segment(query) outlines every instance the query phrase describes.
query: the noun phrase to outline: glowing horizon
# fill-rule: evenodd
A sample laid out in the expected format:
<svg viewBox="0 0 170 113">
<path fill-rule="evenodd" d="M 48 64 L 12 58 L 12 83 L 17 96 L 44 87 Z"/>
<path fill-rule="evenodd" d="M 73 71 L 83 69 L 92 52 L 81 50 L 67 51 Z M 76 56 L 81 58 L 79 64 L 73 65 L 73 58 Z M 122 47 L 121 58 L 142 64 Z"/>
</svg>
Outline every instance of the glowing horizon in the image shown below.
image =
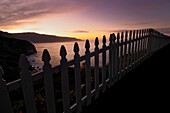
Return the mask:
<svg viewBox="0 0 170 113">
<path fill-rule="evenodd" d="M 141 29 L 148 28 L 154 28 L 167 35 L 170 35 L 170 15 L 168 12 L 170 9 L 170 2 L 167 0 L 144 0 L 140 1 L 132 0 L 88 0 L 84 1 L 80 0 L 68 0 L 70 1 L 62 0 L 35 0 L 37 1 L 31 0 L 30 1 L 24 0 L 0 0 L 0 30 L 5 31 L 12 33 L 29 32 L 34 32 L 42 34 L 54 35 L 59 36 L 74 37 L 80 39 L 93 39 L 98 36 L 100 40 L 105 34 L 107 38 L 111 32 L 112 34 L 114 31 L 129 30 Z"/>
</svg>

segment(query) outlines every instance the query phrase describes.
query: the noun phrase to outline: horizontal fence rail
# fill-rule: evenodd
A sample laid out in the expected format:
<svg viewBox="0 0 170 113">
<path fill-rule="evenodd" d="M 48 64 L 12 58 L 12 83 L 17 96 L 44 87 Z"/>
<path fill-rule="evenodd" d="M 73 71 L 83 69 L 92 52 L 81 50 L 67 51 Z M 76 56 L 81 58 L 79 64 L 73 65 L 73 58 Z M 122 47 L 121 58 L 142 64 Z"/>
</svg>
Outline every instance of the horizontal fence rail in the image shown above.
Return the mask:
<svg viewBox="0 0 170 113">
<path fill-rule="evenodd" d="M 20 79 L 14 81 L 7 84 L 3 78 L 2 78 L 4 73 L 1 67 L 0 70 L 0 107 L 1 105 L 0 113 L 13 113 L 10 99 L 9 92 L 13 91 L 19 88 L 22 88 L 23 95 L 25 104 L 25 108 L 27 113 L 36 113 L 37 111 L 34 94 L 33 83 L 43 78 L 46 100 L 47 113 L 57 113 L 55 97 L 54 92 L 53 73 L 60 73 L 61 82 L 63 110 L 62 112 L 67 113 L 75 112 L 79 113 L 82 112 L 82 107 L 86 105 L 91 105 L 93 96 L 96 100 L 100 96 L 101 92 L 103 93 L 116 82 L 120 80 L 127 73 L 133 69 L 147 58 L 151 56 L 155 52 L 170 43 L 170 37 L 167 36 L 153 29 L 141 29 L 143 30 L 138 30 L 122 32 L 115 35 L 114 33 L 110 35 L 109 41 L 109 45 L 106 47 L 106 38 L 107 37 L 103 36 L 103 45 L 101 49 L 98 48 L 99 42 L 98 38 L 95 39 L 95 48 L 94 52 L 90 52 L 90 45 L 89 40 L 86 40 L 85 49 L 86 49 L 84 57 L 79 55 L 79 46 L 76 42 L 73 49 L 75 54 L 73 60 L 67 61 L 67 52 L 64 46 L 65 45 L 61 46 L 60 55 L 61 56 L 60 65 L 52 67 L 50 63 L 51 58 L 48 50 L 44 50 L 42 57 L 42 61 L 44 62 L 43 71 L 32 75 L 29 70 L 29 63 L 25 55 L 21 55 L 19 63 L 19 66 L 21 69 Z M 74 73 L 75 99 L 75 103 L 71 104 L 70 88 L 69 71 L 69 66 L 74 66 Z M 84 67 L 85 73 L 85 78 L 81 77 L 81 67 L 80 62 L 85 61 Z M 102 54 L 102 66 L 101 68 L 102 72 L 100 75 L 99 68 L 99 54 Z M 85 95 L 83 95 L 82 88 L 82 81 L 85 81 Z M 90 58 L 94 57 L 94 69 L 92 69 L 91 64 Z M 107 66 L 106 62 L 107 50 L 109 57 L 109 63 Z M 92 71 L 94 71 L 94 79 L 92 82 Z M 102 79 L 100 82 L 100 78 Z"/>
</svg>

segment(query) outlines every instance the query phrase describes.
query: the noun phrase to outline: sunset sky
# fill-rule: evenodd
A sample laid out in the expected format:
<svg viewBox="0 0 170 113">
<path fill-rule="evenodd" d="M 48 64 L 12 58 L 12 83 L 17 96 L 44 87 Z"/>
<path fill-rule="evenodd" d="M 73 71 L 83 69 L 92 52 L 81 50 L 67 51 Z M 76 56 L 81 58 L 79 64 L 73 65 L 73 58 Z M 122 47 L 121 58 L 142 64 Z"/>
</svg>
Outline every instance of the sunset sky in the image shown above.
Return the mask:
<svg viewBox="0 0 170 113">
<path fill-rule="evenodd" d="M 88 39 L 97 37 L 101 38 L 104 34 L 108 35 L 109 33 L 116 32 L 124 30 L 129 30 L 147 28 L 154 28 L 170 36 L 170 0 L 0 0 L 0 30 L 7 31 L 11 33 L 22 32 L 34 32 L 53 35 L 74 37 L 84 39 Z"/>
</svg>

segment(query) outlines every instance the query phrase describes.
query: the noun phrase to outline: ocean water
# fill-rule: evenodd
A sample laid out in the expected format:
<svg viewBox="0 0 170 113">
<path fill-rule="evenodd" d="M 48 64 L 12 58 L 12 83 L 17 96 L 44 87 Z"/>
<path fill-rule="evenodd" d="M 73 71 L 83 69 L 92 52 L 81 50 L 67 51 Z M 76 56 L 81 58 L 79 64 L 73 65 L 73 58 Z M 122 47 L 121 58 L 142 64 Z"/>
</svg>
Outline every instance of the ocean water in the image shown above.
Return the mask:
<svg viewBox="0 0 170 113">
<path fill-rule="evenodd" d="M 37 52 L 38 53 L 28 56 L 27 57 L 30 62 L 30 64 L 38 70 L 41 70 L 43 65 L 42 56 L 44 49 L 47 49 L 51 57 L 51 61 L 50 62 L 52 66 L 53 67 L 59 65 L 60 63 L 61 56 L 60 55 L 60 49 L 62 45 L 64 45 L 66 49 L 67 53 L 67 56 L 66 57 L 68 61 L 73 59 L 74 58 L 74 54 L 75 54 L 73 50 L 75 42 L 62 42 L 58 43 L 54 42 L 55 43 L 32 43 L 35 45 Z M 77 42 L 79 46 L 80 51 L 79 52 L 80 56 L 85 55 L 85 41 L 77 41 Z M 95 47 L 94 44 L 94 40 L 89 40 L 90 42 L 90 52 L 93 52 Z M 102 48 L 102 40 L 99 40 L 99 48 Z M 99 58 L 99 65 L 101 65 L 101 60 L 102 58 L 100 53 Z M 90 58 L 92 59 L 91 61 L 91 65 L 94 65 L 94 58 Z M 106 46 L 107 44 L 108 46 L 109 42 L 107 39 Z M 108 59 L 107 57 L 107 61 L 108 63 Z M 108 55 L 107 56 L 108 58 Z"/>
</svg>

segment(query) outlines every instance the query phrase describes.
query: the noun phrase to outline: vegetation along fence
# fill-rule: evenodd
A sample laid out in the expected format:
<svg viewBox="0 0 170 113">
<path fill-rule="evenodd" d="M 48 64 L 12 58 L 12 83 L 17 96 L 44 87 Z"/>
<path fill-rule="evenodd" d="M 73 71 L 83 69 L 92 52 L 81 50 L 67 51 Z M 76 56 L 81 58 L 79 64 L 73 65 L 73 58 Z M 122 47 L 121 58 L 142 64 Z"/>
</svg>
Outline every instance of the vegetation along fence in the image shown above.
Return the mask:
<svg viewBox="0 0 170 113">
<path fill-rule="evenodd" d="M 75 43 L 74 48 L 75 55 L 73 60 L 67 61 L 66 57 L 67 53 L 65 47 L 61 46 L 60 54 L 61 58 L 61 64 L 53 68 L 50 63 L 50 55 L 47 50 L 44 50 L 42 57 L 42 61 L 44 62 L 43 71 L 32 75 L 28 69 L 29 67 L 29 63 L 26 57 L 24 55 L 20 55 L 19 66 L 21 69 L 20 79 L 14 81 L 7 84 L 2 77 L 4 73 L 0 67 L 0 113 L 13 113 L 13 111 L 10 98 L 9 93 L 18 88 L 21 88 L 23 93 L 25 108 L 26 113 L 37 113 L 36 101 L 33 86 L 33 82 L 37 81 L 41 79 L 43 80 L 46 103 L 46 112 L 50 113 L 54 113 L 58 112 L 55 96 L 53 74 L 58 72 L 61 79 L 62 105 L 62 112 L 67 113 L 75 112 L 80 113 L 84 106 L 91 104 L 92 100 L 97 98 L 116 82 L 122 78 L 127 72 L 135 68 L 139 64 L 154 53 L 156 51 L 165 46 L 170 42 L 169 37 L 164 35 L 153 29 L 142 29 L 144 30 L 125 31 L 127 32 L 118 33 L 116 37 L 115 34 L 111 34 L 109 40 L 110 41 L 108 46 L 106 46 L 106 38 L 107 37 L 103 36 L 103 46 L 100 50 L 98 47 L 99 43 L 98 38 L 95 39 L 95 48 L 94 52 L 90 52 L 89 48 L 90 48 L 89 40 L 86 40 L 85 49 L 86 47 L 85 55 L 80 57 L 79 52 L 79 47 L 77 43 Z M 69 70 L 69 66 L 74 66 L 74 80 L 75 103 L 71 103 L 70 90 Z M 85 76 L 83 81 L 82 79 L 80 62 L 85 61 L 84 68 L 85 72 Z M 90 57 L 94 57 L 95 66 L 92 68 L 90 67 L 91 62 Z M 102 54 L 102 68 L 99 67 L 99 54 Z M 106 54 L 107 50 L 109 57 L 109 65 L 106 65 Z M 84 82 L 84 91 L 84 95 L 82 92 L 82 81 Z M 94 80 L 92 80 L 92 71 L 94 71 Z M 99 74 L 99 70 L 101 70 L 102 74 Z"/>
</svg>

